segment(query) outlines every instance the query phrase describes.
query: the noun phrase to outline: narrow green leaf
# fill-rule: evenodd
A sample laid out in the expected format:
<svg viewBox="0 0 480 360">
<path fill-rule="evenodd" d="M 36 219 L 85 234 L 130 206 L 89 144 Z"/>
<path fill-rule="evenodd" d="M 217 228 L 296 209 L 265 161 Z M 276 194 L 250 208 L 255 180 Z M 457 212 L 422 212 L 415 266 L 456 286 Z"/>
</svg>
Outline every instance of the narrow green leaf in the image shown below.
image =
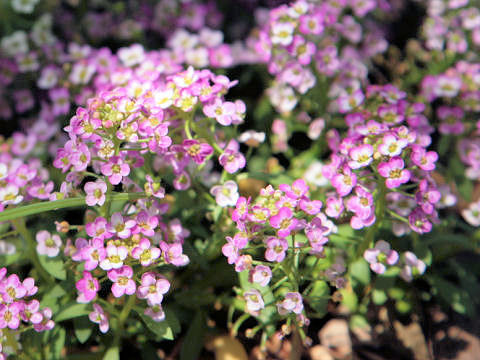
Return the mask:
<svg viewBox="0 0 480 360">
<path fill-rule="evenodd" d="M 87 315 L 92 311 L 89 304 L 82 304 L 74 302 L 73 302 L 64 306 L 57 314 L 54 321 L 58 322 L 78 317 L 82 316 Z"/>
<path fill-rule="evenodd" d="M 180 360 L 194 360 L 198 359 L 203 346 L 204 338 L 205 334 L 206 326 L 205 314 L 201 311 L 196 313 L 196 314 L 186 334 L 181 348 L 180 355 Z"/>
<path fill-rule="evenodd" d="M 27 216 L 58 209 L 75 207 L 86 206 L 85 196 L 52 201 L 45 201 L 13 208 L 8 208 L 2 212 L 0 212 L 0 222 L 8 221 Z M 135 200 L 147 197 L 147 195 L 143 192 L 139 192 L 137 193 L 115 193 L 107 196 L 107 201 L 122 201 Z"/>
</svg>

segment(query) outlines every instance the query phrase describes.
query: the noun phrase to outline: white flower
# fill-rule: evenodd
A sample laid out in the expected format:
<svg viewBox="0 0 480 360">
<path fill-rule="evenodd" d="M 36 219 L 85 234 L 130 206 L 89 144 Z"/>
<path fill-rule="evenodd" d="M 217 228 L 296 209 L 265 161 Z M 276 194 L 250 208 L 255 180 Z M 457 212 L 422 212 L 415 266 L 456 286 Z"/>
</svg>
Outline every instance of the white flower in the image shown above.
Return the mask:
<svg viewBox="0 0 480 360">
<path fill-rule="evenodd" d="M 304 177 L 305 181 L 310 184 L 315 185 L 320 187 L 328 185 L 329 182 L 328 179 L 323 176 L 322 171 L 324 165 L 321 162 L 318 161 L 314 162 L 309 166 L 305 172 Z"/>
<path fill-rule="evenodd" d="M 143 46 L 139 44 L 135 44 L 128 47 L 120 48 L 118 52 L 118 56 L 124 65 L 128 67 L 131 67 L 141 63 L 145 59 L 145 54 Z"/>
<path fill-rule="evenodd" d="M 17 12 L 22 13 L 28 14 L 32 13 L 36 5 L 39 1 L 40 0 L 12 0 L 11 3 L 12 8 Z"/>
<path fill-rule="evenodd" d="M 287 46 L 292 42 L 293 38 L 294 25 L 291 23 L 275 23 L 273 26 L 271 40 L 273 44 L 279 44 L 285 46 Z"/>
<path fill-rule="evenodd" d="M 471 225 L 476 227 L 480 226 L 480 202 L 475 202 L 470 204 L 468 208 L 463 210 L 462 211 L 461 213 L 465 220 L 467 222 Z"/>
<path fill-rule="evenodd" d="M 229 180 L 222 185 L 218 185 L 211 188 L 210 192 L 216 199 L 217 204 L 222 207 L 231 206 L 235 206 L 238 199 L 239 198 L 238 189 L 236 182 Z"/>
<path fill-rule="evenodd" d="M 0 44 L 1 49 L 9 56 L 14 56 L 18 54 L 23 54 L 27 53 L 29 49 L 28 42 L 27 34 L 23 31 L 16 31 L 8 36 L 2 37 Z"/>
<path fill-rule="evenodd" d="M 16 250 L 16 246 L 3 240 L 0 240 L 0 254 L 3 255 L 10 255 L 15 254 Z"/>
</svg>

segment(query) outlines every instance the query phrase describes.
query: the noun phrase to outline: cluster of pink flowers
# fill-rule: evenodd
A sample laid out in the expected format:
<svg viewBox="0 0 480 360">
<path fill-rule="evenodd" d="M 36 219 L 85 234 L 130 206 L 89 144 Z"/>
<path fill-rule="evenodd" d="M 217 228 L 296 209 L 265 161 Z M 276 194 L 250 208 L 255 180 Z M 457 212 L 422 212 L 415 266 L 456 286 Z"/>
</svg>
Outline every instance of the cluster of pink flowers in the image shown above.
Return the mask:
<svg viewBox="0 0 480 360">
<path fill-rule="evenodd" d="M 262 23 L 254 44 L 255 50 L 261 61 L 267 63 L 269 72 L 275 76 L 275 83 L 268 91 L 272 103 L 280 113 L 290 112 L 296 105 L 298 101 L 297 93 L 304 94 L 316 84 L 317 78 L 315 72 L 332 80 L 331 92 L 334 97 L 337 91 L 347 86 L 359 87 L 367 78 L 367 70 L 363 60 L 386 50 L 387 44 L 378 28 L 362 26 L 361 22 L 366 15 L 378 7 L 384 10 L 390 8 L 386 1 L 327 1 L 320 3 L 313 1 L 299 0 L 291 4 L 279 6 L 268 13 L 268 18 Z M 341 47 L 337 44 L 344 42 L 349 45 Z M 351 10 L 355 16 L 350 15 Z"/>
<path fill-rule="evenodd" d="M 326 214 L 337 219 L 347 211 L 351 213 L 350 224 L 355 229 L 372 226 L 376 220 L 374 197 L 386 197 L 390 200 L 389 207 L 395 211 L 395 203 L 411 198 L 415 200 L 405 216 L 411 229 L 419 233 L 429 232 L 437 219 L 436 204 L 440 202 L 441 195 L 431 175 L 438 157 L 436 152 L 426 150 L 431 142 L 430 134 L 434 131 L 422 113 L 425 106 L 420 103 L 411 104 L 405 100 L 406 94 L 391 85 L 367 87 L 365 95 L 360 89 L 349 95 L 342 96 L 338 100 L 339 111 L 346 114 L 345 119 L 348 129 L 346 136 L 342 139 L 336 130 L 329 130 L 328 143 L 332 151 L 331 163 L 323 167 L 322 171 L 324 176 L 331 181 L 336 193 L 326 199 Z M 380 194 L 378 187 L 374 193 L 377 183 L 384 183 L 385 191 L 396 195 Z M 413 183 L 417 189 L 415 193 L 402 191 L 406 183 L 411 191 Z"/>
<path fill-rule="evenodd" d="M 40 302 L 35 299 L 28 299 L 37 293 L 38 289 L 33 278 L 26 278 L 22 282 L 16 274 L 7 275 L 7 268 L 0 268 L 0 329 L 8 328 L 14 330 L 20 329 L 27 326 L 31 326 L 35 331 L 40 332 L 52 329 L 55 325 L 53 320 L 51 320 L 52 312 L 49 308 L 40 309 Z M 2 344 L 0 340 L 0 359 L 6 359 L 6 355 L 2 353 Z"/>
<path fill-rule="evenodd" d="M 426 269 L 426 264 L 413 253 L 409 251 L 405 252 L 401 260 L 398 252 L 392 249 L 389 243 L 383 240 L 376 241 L 375 248 L 367 249 L 364 253 L 364 258 L 370 265 L 372 271 L 378 274 L 384 274 L 388 266 L 392 266 L 396 265 L 401 267 L 400 275 L 404 280 L 408 282 L 412 281 L 414 276 L 420 275 L 424 273 Z"/>
<path fill-rule="evenodd" d="M 309 189 L 304 180 L 298 179 L 292 185 L 282 184 L 275 190 L 271 185 L 261 190 L 259 195 L 254 201 L 240 196 L 231 215 L 232 220 L 236 223 L 237 233 L 232 237 L 226 236 L 227 243 L 222 247 L 222 251 L 230 264 L 234 264 L 237 272 L 248 270 L 250 275 L 250 281 L 265 287 L 276 274 L 272 274 L 272 269 L 277 263 L 281 263 L 294 254 L 300 252 L 320 256 L 324 253 L 324 246 L 328 241 L 328 236 L 337 229 L 322 211 L 322 202 L 318 200 L 311 200 L 308 194 Z M 283 315 L 289 312 L 293 312 L 298 315 L 302 313 L 303 306 L 302 297 L 299 293 L 294 291 L 285 295 L 285 300 L 277 304 L 279 314 Z M 245 293 L 247 308 L 251 313 L 256 313 L 264 307 L 262 296 L 257 290 L 252 290 Z M 252 258 L 258 248 L 264 249 L 262 258 L 258 260 Z"/>
<path fill-rule="evenodd" d="M 133 214 L 125 216 L 118 212 L 113 214 L 108 222 L 104 217 L 98 217 L 92 222 L 86 224 L 86 232 L 89 238 L 77 238 L 74 245 L 70 244 L 66 249 L 66 253 L 75 261 L 83 263 L 84 267 L 83 277 L 77 281 L 76 286 L 78 293 L 77 301 L 81 303 L 88 303 L 95 300 L 102 281 L 110 280 L 112 295 L 117 298 L 126 295 L 136 294 L 139 299 L 146 299 L 149 307 L 145 310 L 145 314 L 150 315 L 156 322 L 165 319 L 161 305 L 163 296 L 169 289 L 169 281 L 154 270 L 161 265 L 185 266 L 190 261 L 183 251 L 183 243 L 185 238 L 189 236 L 189 231 L 183 228 L 177 218 L 167 223 L 163 222 L 161 215 L 168 210 L 168 206 L 162 205 L 157 205 L 147 208 L 145 202 L 139 201 Z"/>
<path fill-rule="evenodd" d="M 430 0 L 426 2 L 427 4 L 427 16 L 423 23 L 422 32 L 426 47 L 431 50 L 445 50 L 451 53 L 465 55 L 469 52 L 478 50 L 480 43 L 480 11 L 478 7 L 478 2 L 465 0 L 455 0 L 451 1 L 443 0 Z"/>
<path fill-rule="evenodd" d="M 149 152 L 157 155 L 156 166 L 170 166 L 175 176 L 173 184 L 176 190 L 188 189 L 192 180 L 187 168 L 189 164 L 203 165 L 213 154 L 215 145 L 220 156 L 219 161 L 226 171 L 232 173 L 245 166 L 245 159 L 239 151 L 238 143 L 234 141 L 224 145 L 226 149 L 221 149 L 217 142 L 216 133 L 210 133 L 206 124 L 213 121 L 223 126 L 240 124 L 244 119 L 245 105 L 240 101 L 232 102 L 223 100 L 223 96 L 234 83 L 224 76 L 218 76 L 207 70 L 198 71 L 191 68 L 167 77 L 165 82 L 152 81 L 150 72 L 143 74 L 145 81 L 141 83 L 136 80 L 129 80 L 124 87 L 102 92 L 97 97 L 89 99 L 87 108 L 78 108 L 67 129 L 70 138 L 62 149 L 57 150 L 54 166 L 65 172 L 71 171 L 66 180 L 75 178 L 75 174 L 81 174 L 91 165 L 96 172 L 105 176 L 110 184 L 117 185 L 128 180 L 129 174 L 136 168 L 143 166 L 144 161 L 143 154 Z M 87 200 L 89 204 L 104 203 L 105 184 L 100 181 L 86 184 Z M 198 133 L 210 140 L 196 140 L 191 135 Z M 158 185 L 155 192 L 159 198 L 164 196 Z M 148 188 L 156 188 L 153 180 L 144 185 Z M 198 107 L 204 111 L 199 117 L 196 113 Z"/>
<path fill-rule="evenodd" d="M 49 176 L 48 172 L 42 165 L 42 161 L 32 155 L 36 140 L 36 136 L 15 132 L 9 142 L 4 142 L 0 144 L 1 149 L 0 154 L 0 212 L 8 206 L 13 206 L 23 202 L 28 202 L 34 199 L 47 200 L 51 197 L 54 186 L 53 181 L 49 181 Z"/>
</svg>

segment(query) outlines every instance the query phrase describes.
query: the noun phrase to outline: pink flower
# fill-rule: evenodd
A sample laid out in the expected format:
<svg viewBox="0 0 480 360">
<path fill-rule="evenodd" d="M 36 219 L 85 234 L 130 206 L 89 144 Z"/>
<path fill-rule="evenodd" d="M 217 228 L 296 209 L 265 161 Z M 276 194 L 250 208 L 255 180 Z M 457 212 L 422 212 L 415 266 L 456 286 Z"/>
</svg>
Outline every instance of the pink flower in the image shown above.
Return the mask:
<svg viewBox="0 0 480 360">
<path fill-rule="evenodd" d="M 231 125 L 236 113 L 236 107 L 235 103 L 227 101 L 223 101 L 217 97 L 212 101 L 208 104 L 204 106 L 203 111 L 206 116 L 216 119 L 219 124 L 226 126 Z"/>
<path fill-rule="evenodd" d="M 161 242 L 160 247 L 163 252 L 164 257 L 166 263 L 172 264 L 176 266 L 183 266 L 189 264 L 189 259 L 187 255 L 183 254 L 183 248 L 181 243 L 169 244 L 165 242 Z"/>
<path fill-rule="evenodd" d="M 282 207 L 275 216 L 270 217 L 269 221 L 271 226 L 277 229 L 278 236 L 283 238 L 288 236 L 295 228 L 297 224 L 298 220 L 293 217 L 293 213 L 291 209 L 287 207 Z"/>
<path fill-rule="evenodd" d="M 160 275 L 153 272 L 147 272 L 142 275 L 141 280 L 141 284 L 137 290 L 137 297 L 141 299 L 147 299 L 148 306 L 160 305 L 163 300 L 163 295 L 167 293 L 170 287 L 169 281 Z"/>
<path fill-rule="evenodd" d="M 146 179 L 147 181 L 144 186 L 145 190 L 148 196 L 153 196 L 160 199 L 165 197 L 165 190 L 161 185 L 159 182 L 155 182 L 150 175 L 146 175 Z"/>
<path fill-rule="evenodd" d="M 53 328 L 55 324 L 53 320 L 51 320 L 52 314 L 52 312 L 50 308 L 45 308 L 40 311 L 40 312 L 42 316 L 42 320 L 38 323 L 33 324 L 33 326 L 34 330 L 38 332 L 45 331 L 53 329 Z"/>
<path fill-rule="evenodd" d="M 386 268 L 386 264 L 393 265 L 397 262 L 399 257 L 397 252 L 391 249 L 390 244 L 383 240 L 378 240 L 373 249 L 368 249 L 365 251 L 363 256 L 370 265 L 371 270 L 376 273 L 381 274 L 385 272 Z"/>
<path fill-rule="evenodd" d="M 98 265 L 102 261 L 106 258 L 107 254 L 104 245 L 104 240 L 101 238 L 95 238 L 91 240 L 91 244 L 86 246 L 81 250 L 82 254 L 82 260 L 85 261 L 84 266 L 85 270 L 90 271 L 94 270 Z"/>
<path fill-rule="evenodd" d="M 344 165 L 341 172 L 335 175 L 331 180 L 332 185 L 336 190 L 338 194 L 343 197 L 349 194 L 352 190 L 354 186 L 356 186 L 357 181 L 357 177 L 351 170 L 348 166 Z"/>
<path fill-rule="evenodd" d="M 161 250 L 156 247 L 151 247 L 150 241 L 143 237 L 140 241 L 139 246 L 135 247 L 132 251 L 132 257 L 140 261 L 143 266 L 150 266 L 155 260 L 159 258 L 161 254 Z"/>
<path fill-rule="evenodd" d="M 269 237 L 266 241 L 267 248 L 265 252 L 265 259 L 272 262 L 279 262 L 283 261 L 286 255 L 286 250 L 288 249 L 288 245 L 287 240 L 273 237 Z"/>
<path fill-rule="evenodd" d="M 305 195 L 306 195 L 309 189 L 308 185 L 307 185 L 303 179 L 298 179 L 293 182 L 291 188 L 289 185 L 285 184 L 280 184 L 278 188 L 286 193 L 284 194 L 290 198 L 295 199 L 301 198 Z"/>
<path fill-rule="evenodd" d="M 131 236 L 133 230 L 136 225 L 136 220 L 125 220 L 121 213 L 117 212 L 111 216 L 111 222 L 107 225 L 107 229 L 110 233 L 115 234 L 122 239 L 125 239 Z"/>
<path fill-rule="evenodd" d="M 329 217 L 338 218 L 342 213 L 344 209 L 344 206 L 342 198 L 340 198 L 333 196 L 331 196 L 327 198 L 326 203 L 326 208 L 325 212 Z"/>
<path fill-rule="evenodd" d="M 24 297 L 27 293 L 27 291 L 23 285 L 19 278 L 16 274 L 11 274 L 8 278 L 4 278 L 0 283 L 0 293 L 4 302 L 9 303 L 15 302 L 16 300 Z"/>
<path fill-rule="evenodd" d="M 264 302 L 262 297 L 259 291 L 255 289 L 251 289 L 251 290 L 245 292 L 244 294 L 244 298 L 246 302 L 246 307 L 247 311 L 251 313 L 255 313 L 259 311 L 265 307 Z"/>
<path fill-rule="evenodd" d="M 404 162 L 402 158 L 398 157 L 392 157 L 389 162 L 383 162 L 378 165 L 378 171 L 380 175 L 386 178 L 386 186 L 391 189 L 398 187 L 403 184 L 408 182 L 410 179 L 410 171 L 404 169 Z"/>
<path fill-rule="evenodd" d="M 105 218 L 101 217 L 97 217 L 94 222 L 88 223 L 86 225 L 85 229 L 87 234 L 91 237 L 97 237 L 103 239 L 110 238 L 113 234 L 108 231 L 107 230 L 107 226 L 108 222 Z"/>
<path fill-rule="evenodd" d="M 90 206 L 98 205 L 102 206 L 105 202 L 106 197 L 105 194 L 107 190 L 107 184 L 102 180 L 98 179 L 97 181 L 93 182 L 87 182 L 84 187 L 86 194 L 86 204 Z"/>
<path fill-rule="evenodd" d="M 408 218 L 411 229 L 418 233 L 422 234 L 423 233 L 430 232 L 432 227 L 432 223 L 428 219 L 427 215 L 421 208 L 417 207 L 410 214 Z"/>
<path fill-rule="evenodd" d="M 250 202 L 250 198 L 246 199 L 246 198 L 242 196 L 243 197 L 239 197 L 237 201 L 235 206 L 236 206 L 235 210 L 232 213 L 232 220 L 236 222 L 237 221 L 241 220 L 242 222 L 247 217 L 248 213 L 248 207 Z"/>
<path fill-rule="evenodd" d="M 94 278 L 90 272 L 84 270 L 83 274 L 83 278 L 77 281 L 76 285 L 79 295 L 77 298 L 77 302 L 82 303 L 87 303 L 93 300 L 96 296 L 98 291 L 99 291 L 100 287 L 98 279 Z"/>
<path fill-rule="evenodd" d="M 267 286 L 272 276 L 272 272 L 270 268 L 270 267 L 263 265 L 257 265 L 250 273 L 251 280 L 252 282 L 257 283 L 262 286 Z"/>
<path fill-rule="evenodd" d="M 58 235 L 51 235 L 48 231 L 42 230 L 36 234 L 37 245 L 36 249 L 37 249 L 38 254 L 43 255 L 50 257 L 54 257 L 58 255 L 62 242 Z"/>
<path fill-rule="evenodd" d="M 290 292 L 285 294 L 285 297 L 283 301 L 277 304 L 277 309 L 280 315 L 285 315 L 291 312 L 297 314 L 301 314 L 303 310 L 303 300 L 301 295 L 297 292 Z"/>
<path fill-rule="evenodd" d="M 124 176 L 128 176 L 130 172 L 130 168 L 128 164 L 124 162 L 121 157 L 114 156 L 109 159 L 107 163 L 105 163 L 101 166 L 101 170 L 102 174 L 108 177 L 111 184 L 115 185 L 119 184 Z"/>
<path fill-rule="evenodd" d="M 113 283 L 111 290 L 115 297 L 120 297 L 125 294 L 130 295 L 134 294 L 136 290 L 136 285 L 134 280 L 132 279 L 133 275 L 133 270 L 129 265 L 125 265 L 120 268 L 111 270 L 107 272 L 108 277 Z"/>
<path fill-rule="evenodd" d="M 378 147 L 379 152 L 383 155 L 394 157 L 400 155 L 405 147 L 408 145 L 408 141 L 405 139 L 397 139 L 393 134 L 388 134 L 383 137 L 382 143 Z"/>
<path fill-rule="evenodd" d="M 183 147 L 186 152 L 192 159 L 196 163 L 200 165 L 205 161 L 206 157 L 210 156 L 213 152 L 213 148 L 209 144 L 205 143 L 201 143 L 197 140 L 191 139 L 185 139 L 183 142 Z"/>
<path fill-rule="evenodd" d="M 226 149 L 223 154 L 219 158 L 219 162 L 224 168 L 228 173 L 234 173 L 240 169 L 245 167 L 246 163 L 245 157 L 238 151 L 230 149 Z"/>
<path fill-rule="evenodd" d="M 435 163 L 438 159 L 438 154 L 432 150 L 427 152 L 424 148 L 419 146 L 415 146 L 412 150 L 411 157 L 412 162 L 416 165 L 423 170 L 427 171 L 431 171 L 435 169 L 436 165 Z"/>
<path fill-rule="evenodd" d="M 154 229 L 158 226 L 159 221 L 157 216 L 150 216 L 148 212 L 144 210 L 143 210 L 138 213 L 138 214 L 136 218 L 136 225 L 135 232 L 136 232 L 140 231 L 143 235 L 148 236 L 153 236 L 155 233 Z"/>
<path fill-rule="evenodd" d="M 362 104 L 365 98 L 364 94 L 363 94 L 362 90 L 358 89 L 351 94 L 344 95 L 339 97 L 338 100 L 339 111 L 342 113 L 346 113 L 357 107 Z"/>
<path fill-rule="evenodd" d="M 7 327 L 14 330 L 18 328 L 20 324 L 20 313 L 22 309 L 22 303 L 18 302 L 8 304 L 0 304 L 0 330 Z"/>
<path fill-rule="evenodd" d="M 165 320 L 165 314 L 161 306 L 162 305 L 153 305 L 155 306 L 148 307 L 144 312 L 144 314 L 152 318 L 153 321 L 159 322 Z"/>
<path fill-rule="evenodd" d="M 426 269 L 426 264 L 418 258 L 414 253 L 408 251 L 404 253 L 405 264 L 401 271 L 400 275 L 404 280 L 408 282 L 412 281 L 415 275 L 420 275 L 424 273 Z"/>
<path fill-rule="evenodd" d="M 362 219 L 368 218 L 372 213 L 374 211 L 373 198 L 372 194 L 364 188 L 358 185 L 355 189 L 356 196 L 351 197 L 346 203 L 347 209 Z"/>
<path fill-rule="evenodd" d="M 368 166 L 373 160 L 373 147 L 369 144 L 363 144 L 352 148 L 349 151 L 349 155 L 352 160 L 348 162 L 348 166 L 353 169 L 358 169 L 362 167 Z"/>
<path fill-rule="evenodd" d="M 105 314 L 103 309 L 100 305 L 96 304 L 93 304 L 94 311 L 90 313 L 89 314 L 89 320 L 93 322 L 99 324 L 99 328 L 102 333 L 104 333 L 108 332 L 109 328 L 109 323 L 107 315 Z"/>
</svg>

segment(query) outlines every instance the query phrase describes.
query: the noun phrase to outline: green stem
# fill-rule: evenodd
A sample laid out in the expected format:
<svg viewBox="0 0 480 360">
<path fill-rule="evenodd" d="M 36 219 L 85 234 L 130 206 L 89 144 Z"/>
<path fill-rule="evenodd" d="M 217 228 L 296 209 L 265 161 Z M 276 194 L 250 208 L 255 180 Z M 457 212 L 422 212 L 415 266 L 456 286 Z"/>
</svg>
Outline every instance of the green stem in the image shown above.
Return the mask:
<svg viewBox="0 0 480 360">
<path fill-rule="evenodd" d="M 41 264 L 36 251 L 36 242 L 31 233 L 27 228 L 25 222 L 25 218 L 19 218 L 11 221 L 12 225 L 25 241 L 27 244 L 27 250 L 29 255 L 29 259 L 33 264 L 40 277 L 48 284 L 52 284 L 55 282 L 52 276 L 45 270 Z"/>
<path fill-rule="evenodd" d="M 78 197 L 59 200 L 41 202 L 13 208 L 8 208 L 2 212 L 0 212 L 0 222 L 3 222 L 20 218 L 53 210 L 57 210 L 60 209 L 86 206 L 85 200 L 85 196 Z M 115 201 L 130 201 L 148 197 L 145 192 L 139 192 L 137 193 L 119 193 L 109 194 L 106 200 Z"/>
<path fill-rule="evenodd" d="M 127 319 L 136 301 L 136 294 L 129 296 L 118 318 L 118 325 L 115 332 L 114 338 L 113 347 L 117 347 L 120 351 L 120 348 L 121 338 L 124 331 L 124 326 Z"/>
</svg>

